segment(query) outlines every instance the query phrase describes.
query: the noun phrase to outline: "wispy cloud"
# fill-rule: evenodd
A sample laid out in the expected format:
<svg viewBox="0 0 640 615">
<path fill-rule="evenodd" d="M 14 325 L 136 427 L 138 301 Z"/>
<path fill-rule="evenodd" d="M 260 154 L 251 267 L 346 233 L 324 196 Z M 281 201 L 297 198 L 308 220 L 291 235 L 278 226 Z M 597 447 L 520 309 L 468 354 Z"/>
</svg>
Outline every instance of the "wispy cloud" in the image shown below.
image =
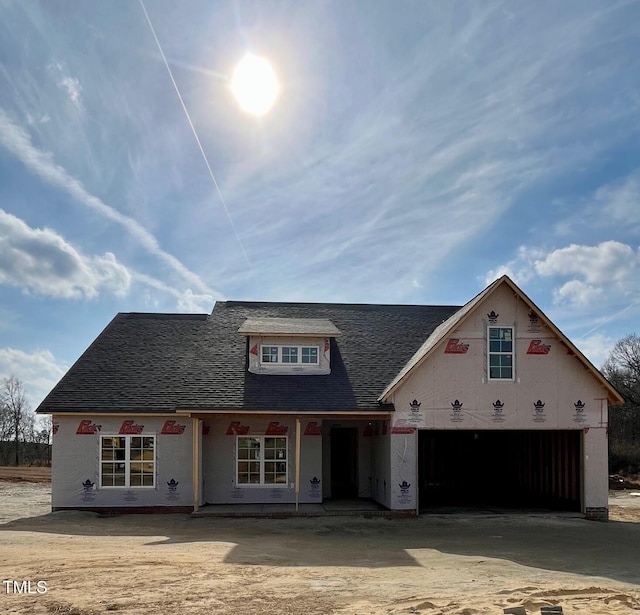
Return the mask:
<svg viewBox="0 0 640 615">
<path fill-rule="evenodd" d="M 36 407 L 65 373 L 68 367 L 58 362 L 49 350 L 39 350 L 28 352 L 13 348 L 0 348 L 0 378 L 5 378 L 14 375 L 24 382 L 28 400 L 32 407 Z"/>
<path fill-rule="evenodd" d="M 152 288 L 171 295 L 176 299 L 176 309 L 178 312 L 201 313 L 208 313 L 212 310 L 215 299 L 212 295 L 204 293 L 202 294 L 194 293 L 191 289 L 179 290 L 170 286 L 158 279 L 139 272 L 132 272 L 133 279 Z"/>
<path fill-rule="evenodd" d="M 586 82 L 579 76 L 586 70 L 584 58 L 591 48 L 609 39 L 606 11 L 576 12 L 558 19 L 553 15 L 527 8 L 508 16 L 500 6 L 483 4 L 465 14 L 466 20 L 460 21 L 452 8 L 439 8 L 414 40 L 410 35 L 398 48 L 407 52 L 388 74 L 361 62 L 331 64 L 331 55 L 319 72 L 349 79 L 349 91 L 332 82 L 315 86 L 296 108 L 287 109 L 291 134 L 305 136 L 296 143 L 261 149 L 231 170 L 224 191 L 245 209 L 238 217 L 241 234 L 257 258 L 291 286 L 293 272 L 302 272 L 297 281 L 309 293 L 318 273 L 328 270 L 332 290 L 347 294 L 354 292 L 353 279 L 372 300 L 378 287 L 396 297 L 414 292 L 413 279 L 427 280 L 455 258 L 456 251 L 491 227 L 528 192 L 592 162 L 602 152 L 601 125 L 592 123 L 591 112 L 601 105 L 585 105 L 583 97 L 605 85 L 617 66 L 606 64 Z M 310 126 L 321 112 L 313 99 L 331 97 L 357 107 L 357 113 L 343 112 L 338 103 L 318 123 L 323 132 L 312 133 Z M 615 123 L 631 113 L 622 107 L 609 108 L 605 124 Z M 254 225 L 243 228 L 242 219 L 253 219 Z M 272 249 L 277 238 L 285 249 Z M 376 57 L 384 67 L 384 53 Z"/>
<path fill-rule="evenodd" d="M 161 248 L 156 238 L 134 219 L 124 215 L 95 196 L 89 193 L 78 180 L 68 174 L 65 169 L 53 162 L 53 157 L 50 153 L 41 151 L 32 144 L 29 135 L 20 127 L 11 121 L 4 111 L 0 109 L 0 143 L 15 156 L 32 172 L 45 182 L 66 192 L 78 203 L 98 213 L 108 220 L 124 228 L 128 234 L 136 240 L 141 247 L 167 265 L 200 292 L 220 297 L 220 293 L 210 288 L 198 275 L 187 268 L 174 256 Z"/>
<path fill-rule="evenodd" d="M 597 191 L 595 195 L 596 206 L 592 208 L 593 212 L 597 216 L 599 224 L 604 224 L 608 226 L 619 226 L 622 222 L 628 230 L 640 230 L 640 172 L 635 172 L 619 180 L 601 187 Z"/>
<path fill-rule="evenodd" d="M 59 83 L 59 86 L 65 90 L 69 99 L 78 110 L 82 111 L 83 109 L 81 98 L 81 87 L 78 79 L 67 76 L 62 79 Z"/>
<path fill-rule="evenodd" d="M 117 261 L 114 255 L 109 253 L 99 256 L 87 256 L 82 254 L 51 229 L 34 229 L 18 218 L 0 209 L 0 284 L 6 284 L 20 288 L 27 292 L 60 298 L 94 298 L 105 292 L 120 295 L 126 294 L 130 286 L 131 276 L 126 267 Z"/>
<path fill-rule="evenodd" d="M 617 340 L 611 337 L 601 333 L 597 333 L 588 335 L 572 340 L 588 359 L 597 367 L 601 367 L 604 363 Z"/>
</svg>

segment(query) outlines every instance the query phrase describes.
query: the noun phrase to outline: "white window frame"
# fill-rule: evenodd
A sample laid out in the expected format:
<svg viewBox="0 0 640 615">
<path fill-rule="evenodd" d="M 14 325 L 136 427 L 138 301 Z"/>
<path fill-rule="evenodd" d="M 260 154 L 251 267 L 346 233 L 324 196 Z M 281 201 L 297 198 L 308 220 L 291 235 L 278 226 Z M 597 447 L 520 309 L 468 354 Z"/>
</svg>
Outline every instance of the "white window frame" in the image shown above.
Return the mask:
<svg viewBox="0 0 640 615">
<path fill-rule="evenodd" d="M 298 366 L 319 366 L 321 353 L 319 345 L 309 344 L 265 344 L 260 346 L 259 358 L 262 365 L 282 365 L 289 366 L 293 365 Z M 266 348 L 277 348 L 277 361 L 265 361 L 263 351 Z M 315 349 L 316 351 L 315 356 L 317 361 L 313 362 L 303 362 L 302 357 L 304 349 Z M 284 348 L 289 349 L 296 349 L 296 361 L 284 361 Z"/>
<path fill-rule="evenodd" d="M 288 436 L 255 435 L 257 436 L 236 436 L 235 460 L 236 472 L 236 486 L 243 488 L 287 488 L 289 483 L 289 449 Z M 255 483 L 245 482 L 240 482 L 240 474 L 246 472 L 240 472 L 240 465 L 244 463 L 255 463 L 259 464 L 259 482 Z M 270 463 L 279 464 L 284 464 L 285 468 L 284 482 L 266 482 L 266 468 Z M 260 444 L 257 458 L 240 458 L 240 444 L 242 440 L 258 440 Z M 266 458 L 266 449 L 265 444 L 267 440 L 280 440 L 284 440 L 284 447 L 276 447 L 274 451 L 284 450 L 284 457 L 270 458 Z M 274 473 L 283 473 L 275 467 L 274 467 Z M 244 447 L 243 450 L 252 450 Z"/>
<path fill-rule="evenodd" d="M 515 381 L 515 326 L 493 325 L 489 325 L 487 329 L 487 381 Z M 491 356 L 506 357 L 511 357 L 511 376 L 506 378 L 504 377 L 492 377 L 491 372 L 492 367 L 491 362 Z M 492 342 L 491 333 L 492 330 L 510 330 L 511 334 L 511 351 L 499 350 L 492 350 L 491 347 Z M 505 367 L 501 365 L 497 367 L 501 370 L 506 368 Z M 506 340 L 500 339 L 494 341 L 502 342 Z"/>
<path fill-rule="evenodd" d="M 101 489 L 155 489 L 157 481 L 157 466 L 156 462 L 157 452 L 157 440 L 155 435 L 139 435 L 135 434 L 129 435 L 113 434 L 111 435 L 106 434 L 100 435 L 99 442 L 99 484 Z M 109 459 L 103 457 L 104 452 L 111 449 L 104 449 L 103 442 L 107 439 L 115 439 L 115 438 L 124 440 L 125 445 L 124 450 L 124 459 Z M 131 485 L 131 470 L 133 464 L 151 465 L 152 472 L 145 472 L 143 468 L 142 480 L 144 480 L 144 476 L 152 475 L 152 485 Z M 110 475 L 114 476 L 117 474 L 110 472 L 102 472 L 106 464 L 120 465 L 124 467 L 124 485 L 104 485 L 104 475 Z M 152 454 L 150 458 L 142 459 L 132 459 L 132 442 L 137 438 L 143 439 L 140 448 L 136 447 L 134 450 L 146 451 L 151 450 Z M 151 449 L 144 447 L 144 440 L 151 440 L 153 444 Z M 114 448 L 110 450 L 123 450 Z"/>
</svg>

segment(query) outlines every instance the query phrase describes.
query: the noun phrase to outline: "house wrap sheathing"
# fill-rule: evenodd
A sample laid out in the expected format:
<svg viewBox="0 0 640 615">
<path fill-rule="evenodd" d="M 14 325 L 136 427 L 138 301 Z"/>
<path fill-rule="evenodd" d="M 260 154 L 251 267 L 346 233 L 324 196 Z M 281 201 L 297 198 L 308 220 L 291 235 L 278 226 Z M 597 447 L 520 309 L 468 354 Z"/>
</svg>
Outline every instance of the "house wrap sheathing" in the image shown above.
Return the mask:
<svg viewBox="0 0 640 615">
<path fill-rule="evenodd" d="M 589 518 L 607 519 L 607 426 L 609 405 L 622 399 L 604 377 L 510 279 L 503 276 L 463 307 L 305 303 L 218 302 L 210 315 L 118 314 L 37 409 L 54 416 L 52 508 L 192 510 L 215 504 L 310 504 L 339 499 L 369 498 L 398 513 L 476 506 L 580 511 Z"/>
</svg>

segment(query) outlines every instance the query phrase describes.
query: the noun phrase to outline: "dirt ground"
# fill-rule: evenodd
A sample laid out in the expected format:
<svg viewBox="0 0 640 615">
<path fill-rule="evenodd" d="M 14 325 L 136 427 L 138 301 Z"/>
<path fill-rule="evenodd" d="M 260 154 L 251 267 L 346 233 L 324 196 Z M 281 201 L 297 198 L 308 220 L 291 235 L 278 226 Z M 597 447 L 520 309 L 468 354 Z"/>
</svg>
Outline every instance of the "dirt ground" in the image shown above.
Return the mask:
<svg viewBox="0 0 640 615">
<path fill-rule="evenodd" d="M 388 615 L 406 613 L 470 615 L 500 613 L 506 608 L 521 605 L 530 613 L 539 613 L 541 605 L 562 605 L 565 614 L 622 614 L 640 611 L 640 496 L 623 491 L 611 493 L 611 523 L 588 522 L 573 515 L 494 514 L 428 515 L 415 519 L 397 520 L 333 517 L 274 520 L 192 518 L 187 515 L 130 515 L 108 518 L 77 511 L 50 513 L 50 485 L 0 481 L 0 613 L 28 615 L 90 615 L 106 613 L 165 615 L 345 614 Z M 31 581 L 31 594 L 17 594 L 9 581 Z"/>
<path fill-rule="evenodd" d="M 21 482 L 44 483 L 51 483 L 51 467 L 45 467 L 11 466 L 0 466 L 0 481 Z"/>
</svg>

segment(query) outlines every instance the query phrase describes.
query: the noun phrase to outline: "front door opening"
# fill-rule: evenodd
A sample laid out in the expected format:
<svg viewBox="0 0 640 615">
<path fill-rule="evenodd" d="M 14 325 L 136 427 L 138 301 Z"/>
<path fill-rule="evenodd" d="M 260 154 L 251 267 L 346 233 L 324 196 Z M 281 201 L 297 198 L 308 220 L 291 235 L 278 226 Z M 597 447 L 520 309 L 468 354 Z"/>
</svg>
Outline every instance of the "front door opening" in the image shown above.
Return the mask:
<svg viewBox="0 0 640 615">
<path fill-rule="evenodd" d="M 358 428 L 333 427 L 330 432 L 331 483 L 331 499 L 337 499 L 358 498 Z"/>
</svg>

